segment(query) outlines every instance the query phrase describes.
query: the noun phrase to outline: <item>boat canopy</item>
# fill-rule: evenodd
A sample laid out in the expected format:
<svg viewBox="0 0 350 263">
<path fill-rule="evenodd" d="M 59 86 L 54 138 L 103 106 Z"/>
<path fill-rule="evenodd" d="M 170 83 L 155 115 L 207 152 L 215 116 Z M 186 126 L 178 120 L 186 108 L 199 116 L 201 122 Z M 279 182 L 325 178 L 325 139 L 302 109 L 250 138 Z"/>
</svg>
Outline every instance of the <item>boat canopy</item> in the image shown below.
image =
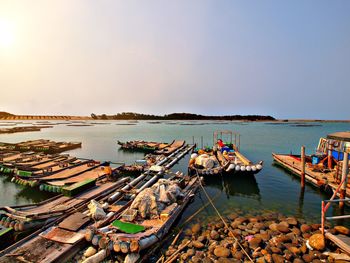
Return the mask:
<svg viewBox="0 0 350 263">
<path fill-rule="evenodd" d="M 330 139 L 342 141 L 350 142 L 350 131 L 346 131 L 344 132 L 337 132 L 330 134 L 327 135 L 327 139 Z"/>
</svg>

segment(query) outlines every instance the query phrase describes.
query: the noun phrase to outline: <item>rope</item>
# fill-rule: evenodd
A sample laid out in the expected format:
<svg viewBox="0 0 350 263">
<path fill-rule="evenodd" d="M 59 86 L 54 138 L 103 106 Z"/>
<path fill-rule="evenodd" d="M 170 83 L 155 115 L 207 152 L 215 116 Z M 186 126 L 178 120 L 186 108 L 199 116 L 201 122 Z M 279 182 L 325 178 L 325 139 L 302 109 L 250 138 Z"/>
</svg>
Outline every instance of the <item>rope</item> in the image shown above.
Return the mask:
<svg viewBox="0 0 350 263">
<path fill-rule="evenodd" d="M 197 172 L 197 176 L 199 180 L 199 183 L 204 193 L 214 209 L 225 226 L 232 235 L 232 236 L 241 249 L 251 262 L 254 262 L 247 252 L 245 251 L 244 247 L 243 247 L 235 236 L 231 229 L 229 227 L 226 222 L 223 218 L 218 210 L 215 206 L 214 204 L 207 193 L 199 177 L 198 173 Z"/>
</svg>

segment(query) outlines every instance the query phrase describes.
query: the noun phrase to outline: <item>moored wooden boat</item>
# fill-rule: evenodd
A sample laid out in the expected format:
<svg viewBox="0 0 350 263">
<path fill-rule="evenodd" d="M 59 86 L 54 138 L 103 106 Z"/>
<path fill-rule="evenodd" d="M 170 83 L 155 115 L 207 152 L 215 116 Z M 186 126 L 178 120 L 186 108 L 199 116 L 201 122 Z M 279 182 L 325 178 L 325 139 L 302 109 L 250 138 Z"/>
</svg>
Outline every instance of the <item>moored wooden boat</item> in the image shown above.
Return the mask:
<svg viewBox="0 0 350 263">
<path fill-rule="evenodd" d="M 122 142 L 118 140 L 117 142 L 121 147 L 122 149 L 127 150 L 137 150 L 145 152 L 154 152 L 158 150 L 162 150 L 163 148 L 167 147 L 173 143 L 174 141 L 170 144 L 158 142 L 151 142 L 140 140 L 142 141 L 137 140 L 133 141 Z"/>
<path fill-rule="evenodd" d="M 171 154 L 185 145 L 185 141 L 183 140 L 176 140 L 178 141 L 173 141 L 170 145 L 162 148 L 155 151 L 156 154 L 170 155 Z"/>
<path fill-rule="evenodd" d="M 200 177 L 189 177 L 175 178 L 172 180 L 166 180 L 160 181 L 150 188 L 147 188 L 136 197 L 129 209 L 125 211 L 115 220 L 109 226 L 98 229 L 91 229 L 87 234 L 86 238 L 94 244 L 98 244 L 101 250 L 99 253 L 100 255 L 107 254 L 106 251 L 114 251 L 114 253 L 123 254 L 128 258 L 131 254 L 138 256 L 143 251 L 161 240 L 166 235 L 173 224 L 188 203 L 194 196 L 199 184 Z M 151 206 L 150 210 L 144 210 L 144 202 L 148 202 L 149 198 L 156 189 L 159 189 L 159 196 L 154 199 L 157 207 L 155 208 L 153 203 L 147 203 Z M 170 191 L 172 195 L 167 194 L 164 201 L 164 194 Z"/>
<path fill-rule="evenodd" d="M 36 204 L 15 206 L 11 207 L 6 206 L 4 207 L 0 207 L 0 225 L 16 235 L 21 232 L 27 232 L 49 224 L 60 218 L 62 218 L 79 208 L 86 206 L 89 201 L 93 199 L 97 199 L 106 193 L 110 193 L 123 186 L 131 179 L 127 177 L 116 182 L 98 183 L 95 187 L 95 184 L 90 184 L 90 187 L 83 192 L 77 193 L 73 196 L 67 196 L 59 195 L 52 198 Z M 0 243 L 3 242 L 0 235 Z"/>
</svg>

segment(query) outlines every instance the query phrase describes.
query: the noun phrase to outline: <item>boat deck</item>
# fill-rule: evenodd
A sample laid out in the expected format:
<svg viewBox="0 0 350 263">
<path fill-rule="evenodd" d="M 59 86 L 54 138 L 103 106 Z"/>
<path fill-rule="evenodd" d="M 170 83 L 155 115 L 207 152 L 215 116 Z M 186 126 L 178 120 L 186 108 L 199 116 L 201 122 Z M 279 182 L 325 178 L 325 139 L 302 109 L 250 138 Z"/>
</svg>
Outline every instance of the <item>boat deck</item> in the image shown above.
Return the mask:
<svg viewBox="0 0 350 263">
<path fill-rule="evenodd" d="M 334 192 L 340 184 L 334 177 L 334 173 L 330 172 L 326 173 L 315 171 L 307 165 L 305 167 L 305 180 L 319 188 L 322 186 L 327 186 L 331 187 Z M 301 161 L 293 156 L 284 154 L 273 154 L 272 155 L 276 163 L 286 169 L 290 171 L 297 176 L 301 176 L 301 170 L 302 166 Z M 350 197 L 350 189 L 348 184 L 346 191 L 346 197 Z"/>
</svg>

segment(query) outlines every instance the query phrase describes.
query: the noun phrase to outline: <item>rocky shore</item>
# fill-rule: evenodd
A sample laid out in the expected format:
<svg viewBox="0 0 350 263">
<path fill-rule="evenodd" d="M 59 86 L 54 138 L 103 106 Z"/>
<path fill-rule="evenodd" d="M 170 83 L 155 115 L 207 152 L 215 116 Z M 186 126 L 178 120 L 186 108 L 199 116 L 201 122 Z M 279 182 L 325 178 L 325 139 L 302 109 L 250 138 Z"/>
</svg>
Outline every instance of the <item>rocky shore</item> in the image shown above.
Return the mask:
<svg viewBox="0 0 350 263">
<path fill-rule="evenodd" d="M 170 245 L 165 253 L 165 262 L 203 262 L 207 263 L 214 262 L 252 262 L 267 263 L 292 262 L 296 263 L 303 262 L 348 262 L 350 257 L 344 253 L 332 243 L 324 238 L 319 229 L 321 224 L 308 224 L 302 219 L 298 219 L 294 217 L 287 217 L 278 213 L 266 213 L 259 215 L 244 215 L 235 213 L 225 217 L 228 228 L 226 228 L 223 222 L 218 218 L 205 225 L 198 223 L 192 225 L 184 232 L 182 240 L 177 241 L 175 245 Z M 346 235 L 350 235 L 350 230 L 342 226 L 336 226 L 332 228 L 328 225 L 327 230 L 332 233 L 341 233 Z"/>
</svg>

